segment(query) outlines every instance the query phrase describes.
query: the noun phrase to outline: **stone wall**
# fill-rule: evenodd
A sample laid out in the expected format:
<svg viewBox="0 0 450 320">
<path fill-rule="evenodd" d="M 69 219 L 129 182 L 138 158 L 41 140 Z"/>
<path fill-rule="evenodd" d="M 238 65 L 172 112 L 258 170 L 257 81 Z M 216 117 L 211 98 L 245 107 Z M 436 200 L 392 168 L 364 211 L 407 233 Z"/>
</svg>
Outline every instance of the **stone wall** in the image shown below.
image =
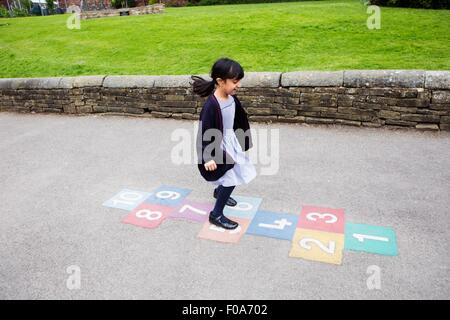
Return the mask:
<svg viewBox="0 0 450 320">
<path fill-rule="evenodd" d="M 331 124 L 338 124 L 369 127 L 413 128 L 427 130 L 450 130 L 450 71 L 384 70 L 356 70 L 352 71 L 320 72 L 289 72 L 285 73 L 273 72 L 246 73 L 237 94 L 248 113 L 250 121 Z M 143 116 L 183 119 L 197 119 L 205 99 L 192 93 L 190 75 L 172 76 L 88 76 L 72 77 L 0 79 L 0 111 L 29 112 L 45 112 L 78 114 L 101 113 L 129 114 Z M 200 75 L 207 79 L 208 75 Z"/>
<path fill-rule="evenodd" d="M 80 16 L 82 20 L 83 19 L 99 18 L 104 17 L 119 16 L 124 13 L 128 12 L 128 15 L 139 15 L 159 13 L 163 13 L 165 6 L 164 4 L 158 4 L 149 5 L 145 6 L 128 8 L 116 9 L 97 10 L 89 11 L 82 11 Z"/>
<path fill-rule="evenodd" d="M 63 0 L 65 1 L 60 1 L 60 6 L 67 8 L 71 6 L 76 6 L 80 7 L 83 11 L 92 10 L 103 10 L 107 9 L 112 8 L 111 4 L 111 0 L 83 0 L 85 1 L 79 0 Z M 148 1 L 149 0 L 134 0 L 135 6 L 145 6 Z"/>
<path fill-rule="evenodd" d="M 104 10 L 110 8 L 111 8 L 111 0 L 83 0 L 85 1 L 79 0 L 66 0 L 58 2 L 60 7 L 65 7 L 66 9 L 71 6 L 78 6 L 82 11 L 93 10 Z"/>
</svg>

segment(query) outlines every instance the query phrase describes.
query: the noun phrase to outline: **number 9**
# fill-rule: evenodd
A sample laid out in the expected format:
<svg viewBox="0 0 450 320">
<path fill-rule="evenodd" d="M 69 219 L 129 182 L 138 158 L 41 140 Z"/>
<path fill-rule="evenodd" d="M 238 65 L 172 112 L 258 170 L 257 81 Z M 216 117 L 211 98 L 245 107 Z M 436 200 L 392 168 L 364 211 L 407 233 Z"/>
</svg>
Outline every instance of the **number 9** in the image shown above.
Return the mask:
<svg viewBox="0 0 450 320">
<path fill-rule="evenodd" d="M 168 191 L 164 190 L 166 191 L 161 191 L 157 192 L 156 196 L 159 198 L 164 199 L 170 199 L 174 200 L 179 198 L 180 197 L 180 193 L 173 191 Z"/>
</svg>

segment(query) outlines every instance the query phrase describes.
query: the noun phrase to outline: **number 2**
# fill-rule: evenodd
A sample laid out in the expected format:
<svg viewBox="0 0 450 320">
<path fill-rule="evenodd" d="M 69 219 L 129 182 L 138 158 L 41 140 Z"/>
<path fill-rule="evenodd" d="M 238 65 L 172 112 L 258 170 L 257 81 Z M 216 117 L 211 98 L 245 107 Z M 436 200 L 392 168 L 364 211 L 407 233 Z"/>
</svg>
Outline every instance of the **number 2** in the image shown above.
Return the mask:
<svg viewBox="0 0 450 320">
<path fill-rule="evenodd" d="M 313 243 L 317 245 L 320 249 L 329 254 L 334 254 L 336 244 L 335 241 L 330 241 L 328 247 L 327 247 L 322 243 L 319 241 L 315 239 L 309 238 L 302 238 L 299 243 L 301 247 L 307 250 L 311 250 L 311 245 L 308 243 Z"/>
</svg>

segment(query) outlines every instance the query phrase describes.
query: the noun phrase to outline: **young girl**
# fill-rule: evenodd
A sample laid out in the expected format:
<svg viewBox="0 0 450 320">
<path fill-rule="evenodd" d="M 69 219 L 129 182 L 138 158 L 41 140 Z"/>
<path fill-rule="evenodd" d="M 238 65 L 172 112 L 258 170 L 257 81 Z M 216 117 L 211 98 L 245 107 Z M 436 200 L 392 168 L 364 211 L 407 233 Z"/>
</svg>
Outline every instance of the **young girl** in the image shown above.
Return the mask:
<svg viewBox="0 0 450 320">
<path fill-rule="evenodd" d="M 197 144 L 198 168 L 204 179 L 218 186 L 214 191 L 214 198 L 217 199 L 213 210 L 209 215 L 209 222 L 226 229 L 234 229 L 238 227 L 238 223 L 224 216 L 223 211 L 225 205 L 234 206 L 238 203 L 230 196 L 236 185 L 247 184 L 256 177 L 256 171 L 245 152 L 252 147 L 252 142 L 247 114 L 235 94 L 240 85 L 240 81 L 244 76 L 244 71 L 239 63 L 227 58 L 223 58 L 216 61 L 211 70 L 211 82 L 197 76 L 192 76 L 193 92 L 203 97 L 208 97 L 200 113 L 200 121 Z M 209 137 L 212 132 L 213 137 Z"/>
</svg>

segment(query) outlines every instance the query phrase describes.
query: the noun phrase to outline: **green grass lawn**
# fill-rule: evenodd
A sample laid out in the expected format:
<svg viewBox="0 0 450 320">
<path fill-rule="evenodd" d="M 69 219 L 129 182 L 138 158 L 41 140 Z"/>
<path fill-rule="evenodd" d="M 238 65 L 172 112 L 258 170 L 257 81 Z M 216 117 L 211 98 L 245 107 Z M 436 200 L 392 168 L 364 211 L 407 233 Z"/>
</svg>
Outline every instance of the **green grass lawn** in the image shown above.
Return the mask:
<svg viewBox="0 0 450 320">
<path fill-rule="evenodd" d="M 367 9 L 357 0 L 326 1 L 172 8 L 166 8 L 163 14 L 82 20 L 80 30 L 66 28 L 66 20 L 70 15 L 0 19 L 0 77 L 26 77 L 113 74 L 188 74 L 209 73 L 212 64 L 218 57 L 227 56 L 240 62 L 246 71 L 342 70 L 347 69 L 422 69 L 433 70 L 450 69 L 450 10 L 435 10 L 392 8 L 381 8 L 381 30 L 370 30 L 366 27 Z"/>
</svg>

